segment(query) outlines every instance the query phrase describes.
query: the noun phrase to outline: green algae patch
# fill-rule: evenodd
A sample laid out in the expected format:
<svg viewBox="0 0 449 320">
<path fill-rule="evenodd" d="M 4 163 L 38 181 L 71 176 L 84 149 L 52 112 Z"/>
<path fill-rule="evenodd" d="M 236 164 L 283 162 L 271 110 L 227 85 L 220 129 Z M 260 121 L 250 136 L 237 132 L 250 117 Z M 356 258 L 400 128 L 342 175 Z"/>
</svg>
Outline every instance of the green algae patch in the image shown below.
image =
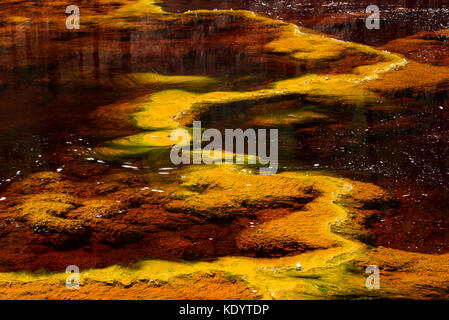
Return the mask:
<svg viewBox="0 0 449 320">
<path fill-rule="evenodd" d="M 97 24 L 100 28 L 109 29 L 111 28 L 116 29 L 124 29 L 139 28 L 139 18 L 147 18 L 149 17 L 160 20 L 172 19 L 174 17 L 166 12 L 160 7 L 161 2 L 157 0 L 139 0 L 135 1 L 129 0 L 121 0 L 113 3 L 117 3 L 120 5 L 118 9 L 114 10 L 107 14 L 101 15 L 93 15 L 83 18 L 83 23 L 88 24 Z M 106 0 L 104 4 L 110 4 L 110 1 Z"/>
<path fill-rule="evenodd" d="M 273 84 L 271 88 L 261 90 L 245 92 L 221 92 L 195 93 L 183 90 L 165 90 L 150 95 L 135 102 L 135 109 L 140 111 L 131 114 L 131 121 L 136 127 L 148 130 L 174 129 L 190 125 L 192 120 L 199 119 L 201 115 L 213 108 L 223 105 L 236 102 L 263 101 L 276 97 L 297 94 L 306 96 L 313 101 L 330 103 L 335 102 L 352 103 L 362 105 L 374 102 L 378 97 L 369 91 L 361 89 L 356 83 L 357 76 L 334 76 L 330 78 L 317 75 L 310 75 L 302 77 L 280 81 Z"/>
<path fill-rule="evenodd" d="M 170 130 L 157 131 L 145 132 L 138 134 L 115 139 L 107 142 L 102 146 L 96 148 L 96 153 L 102 158 L 110 159 L 128 157 L 141 155 L 155 151 L 168 150 L 178 142 L 170 139 L 172 131 Z M 189 139 L 188 141 L 187 147 L 191 144 Z"/>
<path fill-rule="evenodd" d="M 245 214 L 246 211 L 260 207 L 264 207 L 266 203 L 270 203 L 275 207 L 291 206 L 296 201 L 302 203 L 309 201 L 314 198 L 314 190 L 308 185 L 301 185 L 298 180 L 286 178 L 278 175 L 272 176 L 264 176 L 253 174 L 251 169 L 241 168 L 222 164 L 210 169 L 193 168 L 191 174 L 187 175 L 185 179 L 181 185 L 182 200 L 174 200 L 166 205 L 166 209 L 175 211 L 186 210 L 198 214 L 208 216 L 218 216 L 225 217 L 228 213 L 232 214 L 238 212 Z M 184 190 L 190 193 L 182 192 Z"/>
<path fill-rule="evenodd" d="M 143 85 L 148 85 L 161 86 L 165 85 L 178 86 L 186 88 L 197 88 L 199 87 L 215 85 L 219 83 L 219 81 L 209 77 L 203 76 L 172 75 L 165 75 L 157 73 L 129 73 L 131 74 L 120 75 L 114 78 L 114 84 L 124 87 L 133 87 Z"/>
<path fill-rule="evenodd" d="M 332 102 L 337 101 L 349 103 L 365 104 L 375 101 L 377 97 L 368 91 L 361 89 L 355 85 L 356 76 L 335 76 L 331 78 L 315 75 L 310 75 L 302 77 L 275 82 L 271 88 L 261 90 L 245 92 L 224 92 L 194 93 L 183 90 L 166 90 L 155 93 L 139 101 L 135 106 L 139 111 L 131 115 L 132 122 L 136 127 L 149 130 L 173 129 L 189 125 L 192 120 L 200 118 L 202 114 L 214 107 L 235 102 L 264 101 L 276 97 L 296 94 L 309 96 L 311 100 Z"/>
<path fill-rule="evenodd" d="M 257 164 L 259 159 L 256 155 L 238 154 L 224 150 L 214 150 L 194 149 L 192 145 L 194 139 L 200 139 L 192 134 L 192 128 L 178 128 L 184 130 L 180 136 L 174 135 L 172 130 L 165 130 L 144 132 L 137 134 L 119 138 L 108 141 L 95 149 L 93 156 L 106 160 L 110 160 L 135 157 L 142 157 L 149 159 L 153 156 L 163 156 L 168 157 L 172 147 L 175 145 L 180 148 L 184 148 L 188 155 L 191 163 L 193 163 L 193 159 L 199 157 L 206 163 L 224 163 L 226 159 L 230 158 L 235 159 L 241 158 L 244 164 Z M 198 144 L 202 141 L 196 141 Z"/>
<path fill-rule="evenodd" d="M 255 174 L 249 169 L 240 169 L 234 166 L 222 165 L 214 168 L 192 168 L 186 175 L 183 181 L 178 199 L 166 203 L 166 209 L 178 212 L 186 211 L 210 218 L 224 218 L 236 215 L 244 215 L 249 216 L 267 206 L 271 208 L 291 208 L 292 212 L 285 217 L 266 222 L 243 231 L 237 239 L 237 244 L 242 251 L 258 255 L 267 255 L 303 252 L 308 250 L 321 249 L 343 246 L 348 241 L 333 233 L 330 228 L 331 224 L 338 223 L 349 220 L 350 216 L 347 209 L 335 203 L 350 195 L 354 202 L 353 207 L 357 201 L 365 202 L 374 199 L 379 202 L 386 201 L 385 192 L 374 186 L 347 182 L 342 179 L 316 174 L 286 172 L 270 176 L 262 176 Z"/>
<path fill-rule="evenodd" d="M 43 195 L 35 195 L 27 197 L 25 201 L 18 209 L 19 212 L 18 219 L 22 220 L 28 225 L 38 231 L 49 231 L 64 234 L 79 234 L 83 232 L 82 221 L 65 219 L 68 213 L 75 208 L 74 199 L 64 194 L 45 194 Z"/>
<path fill-rule="evenodd" d="M 412 61 L 404 68 L 396 72 L 384 74 L 382 75 L 375 81 L 364 83 L 362 86 L 367 89 L 389 96 L 394 96 L 400 94 L 417 95 L 431 91 L 443 91 L 449 89 L 449 68 L 445 66 L 436 66 L 414 62 Z"/>
<path fill-rule="evenodd" d="M 337 60 L 343 55 L 347 45 L 343 42 L 335 39 L 325 38 L 327 41 L 323 41 L 324 37 L 313 33 L 300 31 L 300 28 L 292 24 L 288 24 L 280 27 L 282 29 L 281 34 L 278 39 L 271 42 L 264 47 L 267 52 L 278 54 L 287 54 L 291 57 L 297 60 L 312 61 L 322 61 Z"/>
<path fill-rule="evenodd" d="M 140 0 L 136 1 L 126 1 L 127 4 L 113 12 L 119 16 L 131 17 L 129 16 L 137 16 L 137 17 L 154 14 L 165 14 L 165 12 L 160 5 L 163 3 L 159 0 Z"/>
<path fill-rule="evenodd" d="M 181 126 L 180 120 L 181 116 L 187 112 L 196 101 L 200 101 L 201 94 L 192 93 L 182 90 L 167 90 L 158 92 L 150 96 L 137 107 L 140 111 L 131 115 L 131 117 L 137 127 L 144 129 L 156 130 L 177 128 Z"/>
</svg>

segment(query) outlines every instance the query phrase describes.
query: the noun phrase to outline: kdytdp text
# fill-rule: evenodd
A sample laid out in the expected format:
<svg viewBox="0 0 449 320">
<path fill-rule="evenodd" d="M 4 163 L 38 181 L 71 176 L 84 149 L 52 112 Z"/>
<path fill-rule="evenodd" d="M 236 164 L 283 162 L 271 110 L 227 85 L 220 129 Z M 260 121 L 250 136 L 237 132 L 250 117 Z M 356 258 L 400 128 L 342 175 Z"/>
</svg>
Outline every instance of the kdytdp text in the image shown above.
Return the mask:
<svg viewBox="0 0 449 320">
<path fill-rule="evenodd" d="M 180 307 L 179 312 L 180 315 L 196 315 L 205 316 L 208 318 L 214 314 L 235 315 L 264 315 L 270 310 L 269 305 L 263 304 L 264 305 L 254 304 L 247 304 L 243 305 L 235 304 L 225 304 L 219 307 L 207 306 L 196 306 L 187 304 L 184 306 Z"/>
</svg>

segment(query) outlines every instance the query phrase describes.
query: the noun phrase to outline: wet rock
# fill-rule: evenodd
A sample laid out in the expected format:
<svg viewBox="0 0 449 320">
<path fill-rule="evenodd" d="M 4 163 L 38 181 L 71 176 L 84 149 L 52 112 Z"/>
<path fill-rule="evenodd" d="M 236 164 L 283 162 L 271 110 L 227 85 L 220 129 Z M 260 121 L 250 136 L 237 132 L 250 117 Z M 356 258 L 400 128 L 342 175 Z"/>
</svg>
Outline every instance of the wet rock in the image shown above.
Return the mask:
<svg viewBox="0 0 449 320">
<path fill-rule="evenodd" d="M 106 219 L 114 217 L 114 216 L 124 214 L 127 208 L 121 203 L 116 201 L 110 200 L 104 200 L 96 199 L 94 200 L 88 200 L 83 202 L 82 206 L 71 212 L 70 215 L 75 218 L 85 220 L 83 221 L 89 220 L 95 218 L 106 218 Z"/>
<path fill-rule="evenodd" d="M 74 198 L 63 194 L 44 194 L 40 195 L 35 195 L 27 197 L 22 204 L 17 207 L 17 219 L 23 222 L 36 233 L 44 235 L 44 242 L 59 249 L 63 249 L 83 244 L 88 238 L 88 231 L 81 220 L 67 218 L 68 214 L 76 208 L 77 203 Z"/>
<path fill-rule="evenodd" d="M 239 169 L 224 165 L 209 169 L 200 169 L 187 176 L 182 185 L 182 189 L 178 199 L 168 202 L 164 207 L 170 211 L 187 211 L 206 217 L 224 218 L 233 214 L 248 214 L 258 208 L 271 207 L 286 207 L 299 208 L 316 197 L 318 193 L 310 184 L 303 184 L 296 179 L 283 176 L 261 176 L 252 174 L 250 169 Z"/>
<path fill-rule="evenodd" d="M 144 235 L 141 228 L 137 226 L 130 225 L 117 222 L 105 222 L 97 221 L 92 224 L 92 229 L 95 230 L 92 236 L 100 241 L 110 245 L 114 247 L 121 247 L 127 244 L 130 244 L 141 240 Z"/>
</svg>

